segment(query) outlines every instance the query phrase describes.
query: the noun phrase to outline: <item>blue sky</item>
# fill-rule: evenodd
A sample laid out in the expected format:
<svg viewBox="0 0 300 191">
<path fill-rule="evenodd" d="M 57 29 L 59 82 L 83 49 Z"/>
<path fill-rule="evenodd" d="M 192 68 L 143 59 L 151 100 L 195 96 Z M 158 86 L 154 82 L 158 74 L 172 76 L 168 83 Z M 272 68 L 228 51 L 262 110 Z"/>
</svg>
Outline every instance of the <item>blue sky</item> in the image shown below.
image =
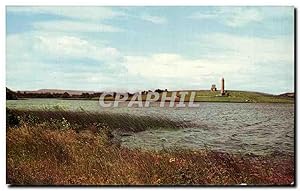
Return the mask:
<svg viewBox="0 0 300 191">
<path fill-rule="evenodd" d="M 212 83 L 220 87 L 220 79 L 224 76 L 226 89 L 257 91 L 275 94 L 294 91 L 294 30 L 293 7 L 20 7 L 7 6 L 6 11 L 6 86 L 14 90 L 34 90 L 48 88 L 105 91 L 136 91 L 159 88 L 172 90 L 189 89 L 209 89 Z"/>
</svg>

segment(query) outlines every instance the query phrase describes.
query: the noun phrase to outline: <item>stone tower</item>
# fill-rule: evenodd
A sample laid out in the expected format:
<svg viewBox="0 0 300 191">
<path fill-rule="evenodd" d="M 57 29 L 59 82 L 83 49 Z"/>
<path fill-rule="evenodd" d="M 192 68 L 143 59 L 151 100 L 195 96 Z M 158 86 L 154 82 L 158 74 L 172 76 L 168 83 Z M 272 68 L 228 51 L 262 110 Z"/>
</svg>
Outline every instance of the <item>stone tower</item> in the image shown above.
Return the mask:
<svg viewBox="0 0 300 191">
<path fill-rule="evenodd" d="M 225 95 L 225 81 L 223 77 L 221 80 L 221 95 Z"/>
</svg>

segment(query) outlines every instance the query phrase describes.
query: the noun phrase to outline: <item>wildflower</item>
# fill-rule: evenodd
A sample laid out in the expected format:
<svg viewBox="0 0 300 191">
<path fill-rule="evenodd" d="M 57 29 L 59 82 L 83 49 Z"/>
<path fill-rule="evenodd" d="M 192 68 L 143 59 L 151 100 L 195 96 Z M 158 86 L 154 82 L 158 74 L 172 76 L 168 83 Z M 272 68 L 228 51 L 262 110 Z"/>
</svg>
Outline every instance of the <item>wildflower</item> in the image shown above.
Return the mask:
<svg viewBox="0 0 300 191">
<path fill-rule="evenodd" d="M 170 158 L 169 160 L 170 164 L 171 162 L 175 162 L 177 160 L 174 158 Z"/>
<path fill-rule="evenodd" d="M 158 179 L 154 182 L 157 184 L 161 183 L 161 179 Z"/>
</svg>

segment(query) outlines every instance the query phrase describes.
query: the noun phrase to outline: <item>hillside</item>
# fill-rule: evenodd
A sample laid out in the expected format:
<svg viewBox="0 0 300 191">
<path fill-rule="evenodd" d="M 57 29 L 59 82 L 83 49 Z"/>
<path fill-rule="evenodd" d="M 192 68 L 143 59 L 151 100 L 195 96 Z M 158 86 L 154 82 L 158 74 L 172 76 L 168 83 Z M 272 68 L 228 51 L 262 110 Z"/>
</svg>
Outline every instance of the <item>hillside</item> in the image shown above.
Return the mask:
<svg viewBox="0 0 300 191">
<path fill-rule="evenodd" d="M 22 93 L 26 92 L 27 93 L 36 93 L 43 94 L 48 93 L 55 94 L 53 93 L 58 94 L 62 94 L 66 92 L 71 95 L 81 95 L 83 93 L 87 93 L 92 94 L 97 92 L 95 91 L 89 91 L 75 90 L 71 90 L 55 89 L 38 89 L 40 90 L 30 91 L 19 91 Z"/>
<path fill-rule="evenodd" d="M 239 102 L 260 103 L 293 103 L 295 98 L 291 97 L 283 96 L 268 94 L 257 92 L 241 91 L 231 90 L 227 90 L 228 96 L 220 96 L 220 92 L 212 92 L 208 90 L 199 90 L 201 91 L 197 91 L 195 101 L 210 102 Z"/>
<path fill-rule="evenodd" d="M 225 102 L 246 103 L 294 103 L 294 97 L 281 94 L 282 95 L 275 95 L 257 92 L 231 90 L 226 91 L 227 95 L 225 96 L 220 96 L 220 92 L 218 91 L 213 92 L 209 90 L 179 90 L 182 92 L 189 92 L 189 94 L 185 97 L 185 101 L 189 101 L 191 92 L 196 92 L 196 95 L 194 101 L 197 102 Z M 171 95 L 173 91 L 169 91 L 167 95 L 167 96 L 171 96 Z M 146 95 L 142 95 L 144 101 L 146 99 Z M 180 97 L 178 93 L 177 95 Z M 291 95 L 291 93 L 288 94 Z"/>
<path fill-rule="evenodd" d="M 185 96 L 185 101 L 189 101 L 191 93 L 192 92 L 196 92 L 196 96 L 195 97 L 194 102 L 225 102 L 246 103 L 294 103 L 294 98 L 290 96 L 276 95 L 269 94 L 257 92 L 244 91 L 230 90 L 226 91 L 227 95 L 225 96 L 220 96 L 220 92 L 218 91 L 213 92 L 209 90 L 179 90 L 182 92 L 188 92 L 189 94 Z M 174 91 L 170 91 L 167 93 L 167 97 L 170 97 Z M 110 101 L 114 99 L 111 97 L 106 97 L 106 101 Z M 142 95 L 143 102 L 144 100 L 145 102 L 147 95 Z M 128 99 L 129 100 L 131 99 L 131 95 Z M 96 100 L 98 98 L 92 98 Z M 180 97 L 179 93 L 177 96 Z M 291 94 L 290 92 L 289 95 Z"/>
</svg>

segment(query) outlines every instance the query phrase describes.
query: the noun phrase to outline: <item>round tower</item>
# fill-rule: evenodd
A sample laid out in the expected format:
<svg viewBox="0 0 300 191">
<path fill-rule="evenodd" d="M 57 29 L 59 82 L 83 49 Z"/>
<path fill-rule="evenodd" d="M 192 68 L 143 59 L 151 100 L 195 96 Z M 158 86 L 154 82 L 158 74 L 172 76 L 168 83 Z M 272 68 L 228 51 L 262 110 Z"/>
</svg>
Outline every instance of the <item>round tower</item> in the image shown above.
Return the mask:
<svg viewBox="0 0 300 191">
<path fill-rule="evenodd" d="M 221 80 L 221 95 L 225 95 L 225 81 L 223 77 Z"/>
</svg>

